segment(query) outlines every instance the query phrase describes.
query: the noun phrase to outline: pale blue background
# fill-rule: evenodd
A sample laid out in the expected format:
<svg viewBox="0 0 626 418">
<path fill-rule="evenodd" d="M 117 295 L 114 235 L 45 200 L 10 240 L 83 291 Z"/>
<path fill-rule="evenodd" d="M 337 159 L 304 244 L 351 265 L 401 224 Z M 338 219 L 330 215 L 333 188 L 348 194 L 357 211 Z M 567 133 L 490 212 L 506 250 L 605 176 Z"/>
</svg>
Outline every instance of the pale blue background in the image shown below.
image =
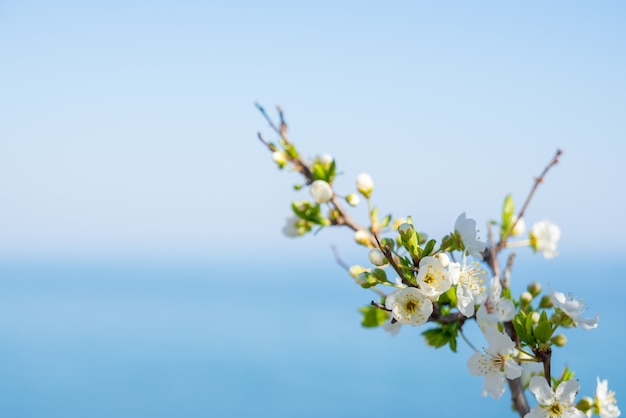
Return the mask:
<svg viewBox="0 0 626 418">
<path fill-rule="evenodd" d="M 600 328 L 590 333 L 571 332 L 573 343 L 556 364 L 571 363 L 590 392 L 599 373 L 622 395 L 626 390 L 617 344 L 623 260 L 626 108 L 626 6 L 620 1 L 438 2 L 154 2 L 0 1 L 0 328 L 2 353 L 0 415 L 29 417 L 48 416 L 372 416 L 382 411 L 431 415 L 442 402 L 456 411 L 466 411 L 462 398 L 501 417 L 509 402 L 477 398 L 481 383 L 463 368 L 469 349 L 456 356 L 424 348 L 418 330 L 406 329 L 397 337 L 359 328 L 356 308 L 372 297 L 355 286 L 334 262 L 329 247 L 334 243 L 349 264 L 366 263 L 365 252 L 354 247 L 348 231 L 328 231 L 293 242 L 280 234 L 291 200 L 306 196 L 290 191 L 297 175 L 278 172 L 255 135 L 260 130 L 268 140 L 275 137 L 252 105 L 257 100 L 271 112 L 276 103 L 284 107 L 293 139 L 307 158 L 326 151 L 336 157 L 342 176 L 336 181 L 339 193 L 352 192 L 355 174 L 367 170 L 376 182 L 375 200 L 383 212 L 412 217 L 435 238 L 450 231 L 458 214 L 464 211 L 481 225 L 496 217 L 505 193 L 511 193 L 520 205 L 532 182 L 559 146 L 565 151 L 561 164 L 549 175 L 528 212 L 528 223 L 547 218 L 561 225 L 560 258 L 549 263 L 522 251 L 515 266 L 519 286 L 534 278 L 585 298 L 602 319 Z M 427 373 L 440 366 L 442 382 Z M 361 207 L 353 215 L 363 221 L 365 213 Z"/>
</svg>

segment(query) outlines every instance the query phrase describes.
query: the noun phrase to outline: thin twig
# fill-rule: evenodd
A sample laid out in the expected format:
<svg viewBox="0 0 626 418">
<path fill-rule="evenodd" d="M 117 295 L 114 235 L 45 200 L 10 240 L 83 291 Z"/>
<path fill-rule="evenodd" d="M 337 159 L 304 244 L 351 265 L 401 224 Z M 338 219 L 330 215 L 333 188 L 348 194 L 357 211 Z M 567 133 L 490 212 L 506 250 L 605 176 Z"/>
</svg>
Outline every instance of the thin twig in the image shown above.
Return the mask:
<svg viewBox="0 0 626 418">
<path fill-rule="evenodd" d="M 505 247 L 507 239 L 521 218 L 523 217 L 528 206 L 540 184 L 543 182 L 549 170 L 559 162 L 559 157 L 563 154 L 562 150 L 557 149 L 556 153 L 549 163 L 542 172 L 539 177 L 536 177 L 533 186 L 520 210 L 517 215 L 517 217 L 510 227 L 508 231 L 503 236 L 496 249 L 496 253 L 498 253 Z"/>
<path fill-rule="evenodd" d="M 395 262 L 389 246 L 385 245 L 383 248 L 376 234 L 373 235 L 375 239 L 378 247 L 383 253 L 387 259 L 389 263 L 399 276 L 403 284 L 404 284 L 410 287 L 417 287 L 412 283 L 405 277 L 404 272 L 400 268 Z"/>
</svg>

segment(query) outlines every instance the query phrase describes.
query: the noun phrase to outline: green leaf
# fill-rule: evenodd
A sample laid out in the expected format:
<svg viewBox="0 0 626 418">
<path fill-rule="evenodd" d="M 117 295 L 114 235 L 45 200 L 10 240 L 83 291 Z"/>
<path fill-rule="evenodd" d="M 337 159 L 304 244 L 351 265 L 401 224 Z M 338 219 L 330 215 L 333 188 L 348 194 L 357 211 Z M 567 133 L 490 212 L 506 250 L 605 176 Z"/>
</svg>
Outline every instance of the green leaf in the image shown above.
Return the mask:
<svg viewBox="0 0 626 418">
<path fill-rule="evenodd" d="M 312 166 L 312 172 L 314 181 L 315 180 L 321 180 L 328 181 L 327 178 L 327 173 L 325 168 L 322 164 L 318 163 L 317 163 Z"/>
<path fill-rule="evenodd" d="M 449 324 L 444 324 L 438 327 L 427 330 L 421 333 L 425 338 L 428 345 L 438 348 L 448 345 L 453 352 L 456 352 L 457 346 L 456 340 L 458 332 L 458 323 L 454 322 Z"/>
<path fill-rule="evenodd" d="M 528 339 L 526 333 L 525 322 L 526 324 L 527 315 L 523 311 L 519 311 L 516 315 L 513 320 L 513 325 L 518 336 L 519 336 L 520 340 L 526 342 Z"/>
<path fill-rule="evenodd" d="M 507 237 L 510 233 L 511 228 L 514 215 L 514 206 L 513 199 L 509 193 L 505 198 L 502 211 L 501 227 L 500 234 L 500 239 L 502 240 Z"/>
<path fill-rule="evenodd" d="M 534 335 L 536 339 L 539 343 L 547 343 L 551 339 L 552 335 L 552 327 L 545 311 L 541 313 L 540 319 L 537 325 L 534 330 Z"/>
<path fill-rule="evenodd" d="M 382 324 L 388 319 L 388 313 L 371 305 L 360 307 L 359 310 L 363 315 L 361 325 L 365 327 L 371 328 L 380 326 Z"/>
<path fill-rule="evenodd" d="M 380 223 L 380 227 L 383 228 L 387 227 L 391 221 L 392 217 L 392 215 L 391 214 L 387 214 Z"/>
<path fill-rule="evenodd" d="M 436 240 L 432 239 L 427 242 L 422 254 L 423 257 L 427 256 L 431 254 L 436 244 Z"/>
<path fill-rule="evenodd" d="M 532 315 L 530 314 L 526 316 L 525 329 L 526 336 L 527 338 L 526 343 L 531 346 L 535 346 L 536 345 L 536 341 L 534 337 L 533 328 L 534 323 L 533 325 Z"/>
<path fill-rule="evenodd" d="M 336 167 L 335 160 L 333 159 L 327 171 L 327 182 L 332 183 L 333 179 L 334 180 L 336 173 Z"/>
</svg>

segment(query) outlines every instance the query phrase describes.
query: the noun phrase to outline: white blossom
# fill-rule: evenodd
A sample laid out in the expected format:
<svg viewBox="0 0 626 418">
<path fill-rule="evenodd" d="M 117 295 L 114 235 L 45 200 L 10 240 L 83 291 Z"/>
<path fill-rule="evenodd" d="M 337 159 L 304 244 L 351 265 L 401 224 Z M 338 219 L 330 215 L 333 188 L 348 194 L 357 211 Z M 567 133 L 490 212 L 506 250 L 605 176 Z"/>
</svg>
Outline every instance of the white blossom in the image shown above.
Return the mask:
<svg viewBox="0 0 626 418">
<path fill-rule="evenodd" d="M 459 235 L 463 244 L 464 250 L 466 253 L 477 259 L 482 260 L 483 258 L 482 254 L 486 248 L 487 244 L 479 240 L 477 237 L 476 221 L 470 218 L 466 218 L 466 214 L 462 213 L 457 219 L 455 223 L 455 230 Z"/>
<path fill-rule="evenodd" d="M 614 391 L 608 390 L 608 380 L 602 380 L 602 382 L 598 376 L 597 381 L 596 393 L 593 406 L 594 412 L 602 418 L 616 418 L 620 416 L 621 412 L 618 407 Z"/>
<path fill-rule="evenodd" d="M 503 322 L 512 321 L 516 313 L 516 309 L 514 304 L 511 300 L 501 297 L 502 288 L 501 286 L 499 277 L 496 276 L 491 279 L 491 286 L 490 290 L 486 292 L 486 298 L 479 307 L 476 313 L 476 319 L 482 331 L 485 332 L 485 328 L 497 328 L 498 322 Z"/>
<path fill-rule="evenodd" d="M 448 290 L 451 286 L 451 280 L 449 272 L 442 266 L 441 262 L 437 257 L 431 256 L 426 256 L 420 260 L 418 273 L 417 274 L 416 279 L 421 291 L 427 296 L 433 298 L 437 297 Z"/>
<path fill-rule="evenodd" d="M 385 302 L 385 307 L 391 311 L 394 319 L 402 324 L 408 324 L 414 326 L 420 325 L 426 322 L 432 313 L 433 309 L 432 301 L 429 299 L 417 289 L 413 287 L 405 287 L 407 288 L 398 289 L 387 296 Z"/>
<path fill-rule="evenodd" d="M 297 225 L 300 219 L 296 215 L 291 215 L 287 217 L 286 222 L 282 229 L 283 234 L 288 237 L 297 237 L 301 235 L 301 233 Z"/>
<path fill-rule="evenodd" d="M 593 329 L 597 327 L 599 321 L 599 317 L 596 313 L 594 319 L 588 318 L 583 318 L 582 315 L 587 308 L 582 299 L 575 299 L 570 292 L 566 297 L 564 293 L 555 291 L 550 294 L 555 307 L 560 309 L 563 313 L 571 318 L 577 326 L 579 323 L 582 329 L 587 330 Z"/>
<path fill-rule="evenodd" d="M 467 360 L 467 365 L 472 375 L 480 376 L 484 376 L 483 392 L 483 396 L 489 395 L 495 399 L 499 398 L 504 392 L 505 377 L 509 379 L 514 379 L 520 377 L 522 372 L 522 368 L 515 361 L 512 357 L 515 349 L 515 343 L 506 335 L 492 328 L 485 329 L 485 336 L 488 342 L 488 347 L 484 349 L 484 354 L 480 353 L 475 353 Z"/>
<path fill-rule="evenodd" d="M 374 184 L 372 179 L 370 175 L 366 173 L 362 173 L 357 176 L 356 180 L 357 190 L 365 196 L 365 197 L 369 197 L 373 190 Z"/>
<path fill-rule="evenodd" d="M 325 203 L 331 200 L 333 196 L 333 191 L 330 185 L 326 181 L 322 180 L 316 180 L 311 184 L 310 189 L 310 193 L 313 198 L 318 204 Z"/>
<path fill-rule="evenodd" d="M 282 168 L 287 162 L 287 155 L 284 151 L 278 150 L 280 151 L 274 151 L 272 154 L 272 158 L 274 162 L 278 164 L 278 166 Z"/>
<path fill-rule="evenodd" d="M 467 263 L 465 254 L 462 259 L 462 264 L 458 263 L 450 263 L 448 268 L 450 273 L 452 284 L 457 286 L 456 291 L 458 302 L 458 309 L 465 317 L 471 317 L 474 313 L 474 306 L 480 303 L 485 290 L 483 283 L 487 273 L 481 268 L 479 263 L 473 262 Z"/>
<path fill-rule="evenodd" d="M 548 385 L 546 379 L 542 376 L 535 376 L 530 380 L 529 389 L 534 395 L 539 405 L 534 406 L 523 418 L 556 418 L 560 417 L 575 418 L 586 418 L 585 414 L 576 408 L 573 402 L 580 386 L 578 380 L 570 379 L 559 384 L 555 391 Z"/>
<path fill-rule="evenodd" d="M 547 220 L 543 220 L 534 224 L 530 232 L 530 244 L 533 249 L 542 253 L 543 256 L 548 259 L 558 256 L 557 247 L 557 243 L 560 238 L 560 228 L 556 225 Z"/>
</svg>

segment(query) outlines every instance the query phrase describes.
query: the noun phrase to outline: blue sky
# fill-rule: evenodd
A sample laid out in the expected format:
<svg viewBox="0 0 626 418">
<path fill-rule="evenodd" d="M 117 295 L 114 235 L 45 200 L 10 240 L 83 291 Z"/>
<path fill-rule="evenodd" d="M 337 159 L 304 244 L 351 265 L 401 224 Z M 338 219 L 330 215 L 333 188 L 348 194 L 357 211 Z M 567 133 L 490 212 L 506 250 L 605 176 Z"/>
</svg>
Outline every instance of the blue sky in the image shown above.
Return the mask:
<svg viewBox="0 0 626 418">
<path fill-rule="evenodd" d="M 153 2 L 4 1 L 0 6 L 0 232 L 0 252 L 6 257 L 55 259 L 134 258 L 210 259 L 240 257 L 243 243 L 246 258 L 264 259 L 271 254 L 328 257 L 328 244 L 352 249 L 349 235 L 327 231 L 297 247 L 279 234 L 291 200 L 300 197 L 289 189 L 298 177 L 278 172 L 256 138 L 257 130 L 273 140 L 271 131 L 252 105 L 256 100 L 269 109 L 277 103 L 285 109 L 293 139 L 307 157 L 326 152 L 335 156 L 343 174 L 336 186 L 350 192 L 356 174 L 368 170 L 376 182 L 375 200 L 382 210 L 399 216 L 412 215 L 434 236 L 449 232 L 458 214 L 465 211 L 482 224 L 497 216 L 504 194 L 511 193 L 520 204 L 536 176 L 559 146 L 565 151 L 562 162 L 549 176 L 528 213 L 529 223 L 547 217 L 562 226 L 561 252 L 619 252 L 624 229 L 625 140 L 626 8 L 620 1 L 428 2 Z"/>
</svg>

